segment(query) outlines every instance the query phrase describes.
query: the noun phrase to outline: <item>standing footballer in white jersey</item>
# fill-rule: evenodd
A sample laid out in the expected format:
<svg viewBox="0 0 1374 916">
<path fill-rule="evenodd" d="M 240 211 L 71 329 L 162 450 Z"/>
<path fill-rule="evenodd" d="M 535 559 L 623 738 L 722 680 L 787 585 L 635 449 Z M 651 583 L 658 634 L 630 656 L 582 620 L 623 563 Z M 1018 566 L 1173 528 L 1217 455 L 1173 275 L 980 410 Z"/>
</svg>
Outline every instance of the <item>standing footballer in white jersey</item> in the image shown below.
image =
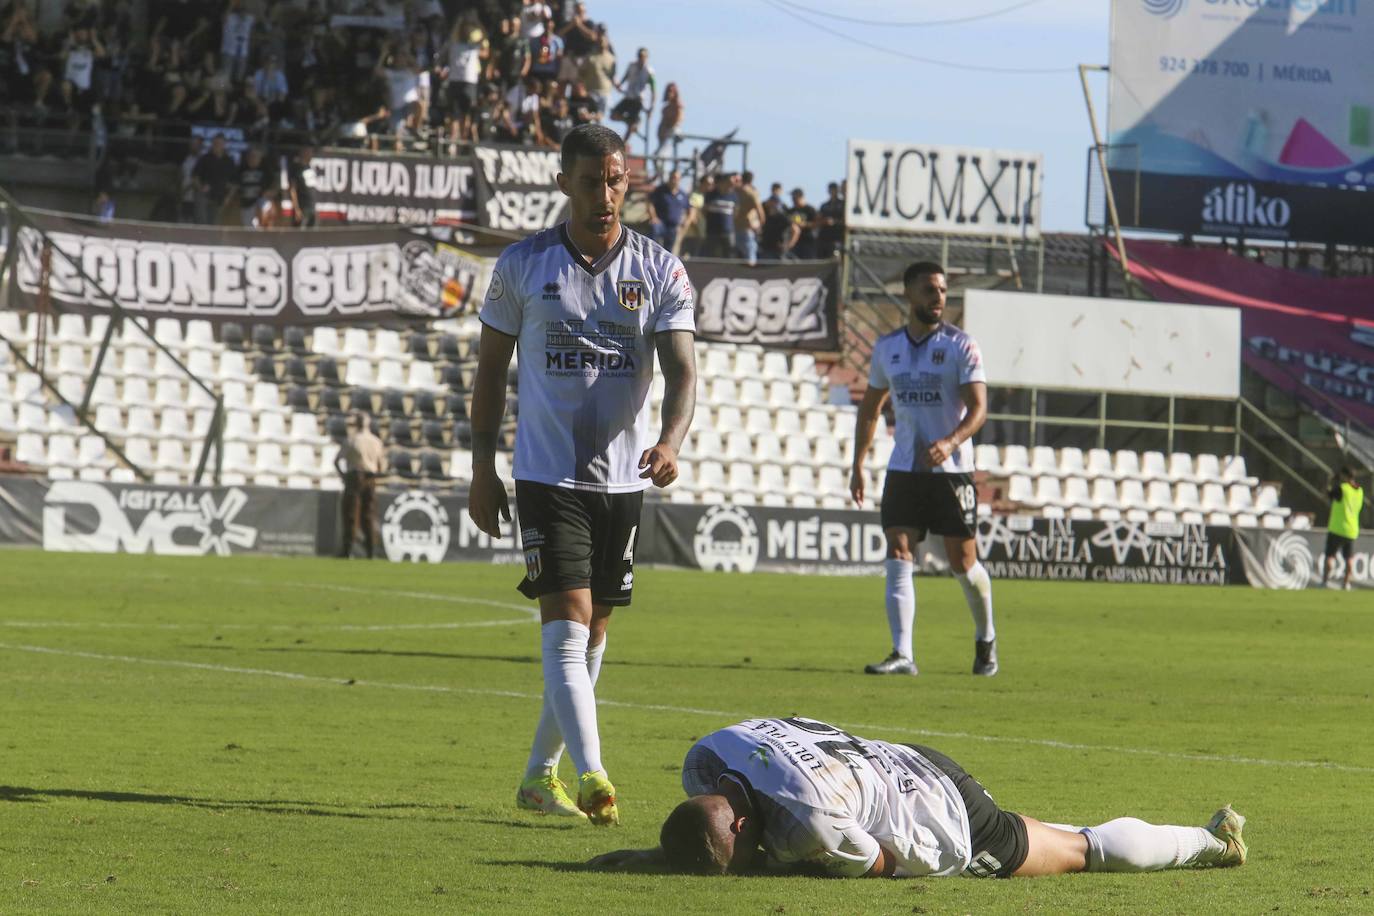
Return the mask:
<svg viewBox="0 0 1374 916">
<path fill-rule="evenodd" d="M 887 542 L 886 605 L 893 648 L 886 660 L 864 667 L 871 674 L 917 674 L 913 651 L 915 604 L 913 551 L 928 533 L 942 535 L 950 566 L 962 587 L 975 623 L 974 675 L 994 676 L 998 671 L 990 577 L 976 556 L 976 494 L 971 437 L 983 426 L 987 415 L 986 377 L 977 345 L 966 332 L 942 322 L 947 286 L 943 266 L 930 262 L 917 262 L 903 272 L 904 292 L 911 309 L 906 326 L 879 339 L 872 352 L 868 386 L 857 413 L 854 460 L 849 489 L 856 504 L 862 508 L 867 485 L 862 463 L 872 443 L 880 410 L 891 395 L 896 423 L 894 450 L 889 461 L 881 507 L 881 521 Z"/>
<path fill-rule="evenodd" d="M 689 750 L 682 768 L 682 784 L 689 797 L 664 820 L 657 849 L 615 851 L 594 858 L 588 865 L 608 870 L 669 869 L 712 876 L 757 870 L 796 871 L 839 877 L 918 877 L 922 876 L 1027 877 L 1082 871 L 1139 872 L 1191 866 L 1239 866 L 1249 855 L 1242 833 L 1245 819 L 1228 806 L 1219 809 L 1206 827 L 1155 825 L 1128 816 L 1087 828 L 1045 822 L 1001 809 L 982 785 L 953 760 L 933 748 L 859 738 L 822 721 L 796 717 L 751 719 L 706 735 Z"/>
<path fill-rule="evenodd" d="M 612 608 L 629 604 L 643 490 L 652 485 L 665 488 L 677 478 L 677 455 L 691 420 L 695 404 L 694 297 L 682 263 L 659 245 L 621 225 L 619 216 L 628 184 L 624 142 L 614 131 L 591 123 L 572 130 L 563 142 L 558 187 L 569 199 L 569 220 L 509 247 L 498 260 L 480 316 L 483 325 L 473 399 L 473 475 L 468 514 L 482 531 L 499 537 L 501 520 L 511 521 L 506 490 L 495 469 L 495 451 L 512 351 L 519 351 L 518 419 L 513 473 L 526 575 L 518 589 L 541 605 L 544 700 L 526 772 L 516 798 L 519 807 L 606 824 L 619 823 L 614 790 L 602 764 L 594 692 Z M 650 431 L 650 395 L 655 353 L 666 376 L 661 431 Z M 573 803 L 556 772 L 565 743 L 579 775 L 577 804 Z"/>
</svg>

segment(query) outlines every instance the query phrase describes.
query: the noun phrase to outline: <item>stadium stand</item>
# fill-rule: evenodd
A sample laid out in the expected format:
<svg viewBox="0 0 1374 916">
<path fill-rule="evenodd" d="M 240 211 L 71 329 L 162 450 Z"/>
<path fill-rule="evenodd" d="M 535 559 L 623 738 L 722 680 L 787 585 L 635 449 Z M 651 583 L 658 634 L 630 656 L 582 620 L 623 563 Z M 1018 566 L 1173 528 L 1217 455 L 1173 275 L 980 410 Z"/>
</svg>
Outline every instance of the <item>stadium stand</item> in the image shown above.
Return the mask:
<svg viewBox="0 0 1374 916">
<path fill-rule="evenodd" d="M 470 317 L 422 329 L 288 328 L 279 336 L 268 327 L 224 328 L 218 341 L 207 322 L 156 322 L 158 341 L 177 346 L 225 401 L 222 483 L 334 489 L 340 485 L 332 464 L 344 432 L 344 411 L 363 410 L 387 442 L 396 479 L 446 487 L 464 482 L 470 473 L 469 387 L 475 364 L 475 320 Z M 814 359 L 751 347 L 699 342 L 699 415 L 683 453 L 681 481 L 666 496 L 676 502 L 846 508 L 855 407 L 822 402 Z M 1047 517 L 1271 527 L 1310 527 L 1310 516 L 1283 507 L 1279 487 L 1250 476 L 1243 456 L 1046 447 L 978 445 L 974 456 L 993 512 L 1029 512 Z M 129 459 L 161 484 L 189 483 L 200 443 L 210 422 L 212 405 L 162 370 L 135 334 L 119 333 L 113 337 L 111 372 L 91 393 L 96 428 L 120 441 Z M 132 479 L 95 436 L 85 435 L 69 410 L 49 403 L 37 378 L 7 362 L 0 380 L 0 437 L 15 436 L 14 460 L 54 479 Z M 71 399 L 78 401 L 103 323 L 65 314 L 48 327 L 48 355 Z M 894 442 L 884 425 L 864 463 L 876 493 Z M 0 313 L 4 333 L 17 343 L 37 338 L 36 317 Z M 662 384 L 653 386 L 654 422 L 662 399 Z M 503 445 L 514 445 L 509 423 Z"/>
</svg>

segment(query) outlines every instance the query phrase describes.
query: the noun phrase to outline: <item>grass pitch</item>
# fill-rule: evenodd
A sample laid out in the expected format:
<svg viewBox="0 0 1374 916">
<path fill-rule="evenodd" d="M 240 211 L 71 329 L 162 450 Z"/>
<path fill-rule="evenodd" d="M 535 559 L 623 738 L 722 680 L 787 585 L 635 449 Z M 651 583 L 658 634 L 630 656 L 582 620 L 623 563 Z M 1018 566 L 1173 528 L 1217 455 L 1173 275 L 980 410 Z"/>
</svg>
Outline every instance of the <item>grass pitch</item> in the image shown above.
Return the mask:
<svg viewBox="0 0 1374 916">
<path fill-rule="evenodd" d="M 620 793 L 623 828 L 572 826 L 513 809 L 541 692 L 537 626 L 510 567 L 389 565 L 321 560 L 115 558 L 3 551 L 0 563 L 0 913 L 623 913 L 1374 912 L 1374 672 L 1374 603 L 1361 593 L 1268 593 L 1243 589 L 995 582 L 1002 674 L 990 680 L 971 677 L 971 621 L 952 579 L 918 580 L 918 678 L 873 678 L 859 671 L 888 650 L 880 580 L 640 571 L 633 608 L 616 612 L 599 689 L 604 758 Z M 586 873 L 579 863 L 610 848 L 654 845 L 662 817 L 681 797 L 677 767 L 695 737 L 748 716 L 799 714 L 829 720 L 864 736 L 930 743 L 962 762 L 1010 810 L 1087 825 L 1128 813 L 1160 822 L 1201 823 L 1225 801 L 1249 816 L 1250 863 L 1244 869 L 1004 881 L 948 880 L 842 881 L 795 878 L 702 878 Z"/>
</svg>

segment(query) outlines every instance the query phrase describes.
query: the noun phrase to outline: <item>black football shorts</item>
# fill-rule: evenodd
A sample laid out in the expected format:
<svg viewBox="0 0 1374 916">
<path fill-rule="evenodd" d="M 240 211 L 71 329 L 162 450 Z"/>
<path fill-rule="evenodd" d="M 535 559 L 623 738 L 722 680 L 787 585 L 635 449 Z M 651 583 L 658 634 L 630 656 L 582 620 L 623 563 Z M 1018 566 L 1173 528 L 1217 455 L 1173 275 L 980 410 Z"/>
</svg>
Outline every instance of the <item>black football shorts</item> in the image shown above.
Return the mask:
<svg viewBox="0 0 1374 916">
<path fill-rule="evenodd" d="M 1328 558 L 1333 557 L 1338 553 L 1347 561 L 1351 559 L 1354 543 L 1353 539 L 1328 531 L 1324 549 L 1324 556 Z"/>
<path fill-rule="evenodd" d="M 516 480 L 517 513 L 527 572 L 517 589 L 528 598 L 590 587 L 593 603 L 615 606 L 630 605 L 633 582 L 633 555 L 638 535 L 643 493 L 602 493 Z"/>
<path fill-rule="evenodd" d="M 884 528 L 902 527 L 946 537 L 973 538 L 976 532 L 977 495 L 972 474 L 956 473 L 912 472 L 889 470 L 886 475 L 881 505 L 881 523 Z"/>
<path fill-rule="evenodd" d="M 965 805 L 969 821 L 972 858 L 964 873 L 974 877 L 1011 877 L 1024 862 L 1028 854 L 1028 835 L 1024 820 L 1017 814 L 1000 809 L 986 789 L 951 758 L 929 747 L 912 744 L 908 745 L 945 773 L 960 793 Z"/>
</svg>

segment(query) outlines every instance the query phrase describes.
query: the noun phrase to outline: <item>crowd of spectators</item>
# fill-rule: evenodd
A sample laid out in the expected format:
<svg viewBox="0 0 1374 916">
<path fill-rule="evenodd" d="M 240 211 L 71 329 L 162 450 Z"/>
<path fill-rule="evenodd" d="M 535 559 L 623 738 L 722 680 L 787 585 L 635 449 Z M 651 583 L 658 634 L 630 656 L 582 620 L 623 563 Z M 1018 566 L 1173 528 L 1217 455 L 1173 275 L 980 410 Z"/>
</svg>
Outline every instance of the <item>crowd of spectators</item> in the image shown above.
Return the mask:
<svg viewBox="0 0 1374 916">
<path fill-rule="evenodd" d="M 840 250 L 844 228 L 843 184 L 832 182 L 827 186 L 828 196 L 818 209 L 807 202 L 804 190 L 796 187 L 784 198 L 782 183 L 772 183 L 769 197 L 761 199 L 751 171 L 700 175 L 690 193 L 683 188 L 681 174 L 674 170 L 649 194 L 648 209 L 652 232 L 659 243 L 686 256 L 745 259 L 749 262 L 821 259 L 833 258 Z"/>
<path fill-rule="evenodd" d="M 230 142 L 228 154 L 238 164 L 246 147 L 256 146 L 269 164 L 303 144 L 336 144 L 457 154 L 460 143 L 491 142 L 556 146 L 576 124 L 613 119 L 649 144 L 646 116 L 654 110 L 657 90 L 648 50 L 641 47 L 620 74 L 606 24 L 591 20 L 585 3 L 532 0 L 145 0 L 67 0 L 59 15 L 40 20 L 38 0 L 0 0 L 0 104 L 10 127 L 79 132 L 110 165 L 101 190 L 119 186 L 125 160 L 179 160 L 192 129 L 211 139 L 217 127 Z M 230 207 L 231 191 L 219 195 L 222 168 L 213 162 L 201 170 L 209 178 L 184 181 L 180 203 L 191 218 L 213 217 L 211 202 Z M 675 86 L 668 86 L 663 103 L 669 118 L 655 133 L 662 152 L 681 125 L 683 107 Z"/>
</svg>

